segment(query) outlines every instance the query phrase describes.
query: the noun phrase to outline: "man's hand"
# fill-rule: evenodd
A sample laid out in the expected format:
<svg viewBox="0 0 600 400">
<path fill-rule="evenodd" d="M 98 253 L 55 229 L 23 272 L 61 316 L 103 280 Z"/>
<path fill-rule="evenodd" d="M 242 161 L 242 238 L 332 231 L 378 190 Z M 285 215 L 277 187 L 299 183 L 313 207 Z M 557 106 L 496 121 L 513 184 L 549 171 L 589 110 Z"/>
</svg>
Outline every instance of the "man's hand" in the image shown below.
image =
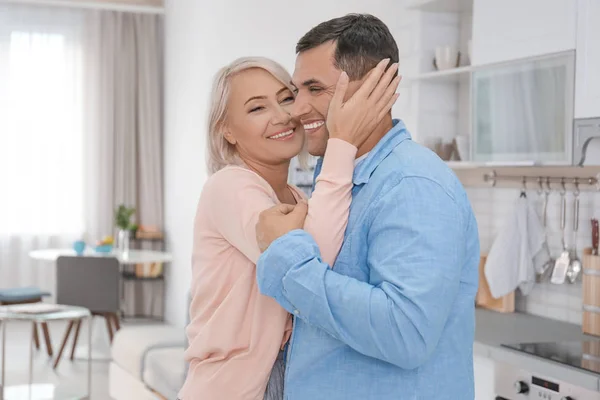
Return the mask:
<svg viewBox="0 0 600 400">
<path fill-rule="evenodd" d="M 308 209 L 308 205 L 305 201 L 301 201 L 296 205 L 280 204 L 264 211 L 260 214 L 258 222 L 256 226 L 256 238 L 261 252 L 265 251 L 273 241 L 291 231 L 297 229 L 303 228 Z"/>
</svg>

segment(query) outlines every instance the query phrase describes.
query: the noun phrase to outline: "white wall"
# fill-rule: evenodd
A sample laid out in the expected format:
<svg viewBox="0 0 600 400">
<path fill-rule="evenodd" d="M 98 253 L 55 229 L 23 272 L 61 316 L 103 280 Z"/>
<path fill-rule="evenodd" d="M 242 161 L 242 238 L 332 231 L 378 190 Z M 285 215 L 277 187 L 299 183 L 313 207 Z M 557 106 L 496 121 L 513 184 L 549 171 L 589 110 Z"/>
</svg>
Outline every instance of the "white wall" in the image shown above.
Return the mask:
<svg viewBox="0 0 600 400">
<path fill-rule="evenodd" d="M 403 51 L 410 45 L 410 13 L 404 11 L 401 0 L 349 0 L 342 2 L 315 0 L 291 3 L 274 0 L 207 2 L 195 0 L 166 0 L 166 91 L 165 152 L 165 212 L 168 247 L 173 252 L 174 260 L 167 272 L 166 317 L 169 322 L 182 326 L 185 322 L 186 298 L 191 276 L 190 264 L 192 241 L 192 227 L 196 204 L 205 178 L 205 147 L 204 143 L 207 101 L 211 78 L 219 67 L 240 56 L 259 55 L 273 58 L 292 70 L 295 58 L 294 49 L 297 40 L 307 31 L 319 22 L 351 12 L 369 12 L 379 17 L 387 23 Z M 410 107 L 410 94 L 408 88 L 394 114 L 410 121 L 410 115 L 403 115 Z"/>
</svg>

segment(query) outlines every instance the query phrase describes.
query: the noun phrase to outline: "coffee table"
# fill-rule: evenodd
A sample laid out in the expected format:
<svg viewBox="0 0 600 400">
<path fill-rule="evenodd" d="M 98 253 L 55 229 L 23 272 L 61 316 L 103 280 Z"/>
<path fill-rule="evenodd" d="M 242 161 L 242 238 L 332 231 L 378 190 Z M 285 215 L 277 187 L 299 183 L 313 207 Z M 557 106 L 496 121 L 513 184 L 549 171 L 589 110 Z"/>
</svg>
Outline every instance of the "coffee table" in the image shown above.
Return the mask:
<svg viewBox="0 0 600 400">
<path fill-rule="evenodd" d="M 89 400 L 91 395 L 91 346 L 88 347 L 87 378 L 87 388 L 86 393 L 62 393 L 52 384 L 33 384 L 33 362 L 34 348 L 33 331 L 35 323 L 39 323 L 60 320 L 69 320 L 88 319 L 88 338 L 91 344 L 91 322 L 92 316 L 88 308 L 42 303 L 28 304 L 4 306 L 0 306 L 0 320 L 2 335 L 2 350 L 0 384 L 0 400 L 26 399 L 31 400 Z M 6 372 L 6 330 L 7 324 L 12 321 L 30 321 L 32 326 L 32 334 L 30 334 L 28 384 L 16 386 L 6 386 L 5 378 Z"/>
</svg>

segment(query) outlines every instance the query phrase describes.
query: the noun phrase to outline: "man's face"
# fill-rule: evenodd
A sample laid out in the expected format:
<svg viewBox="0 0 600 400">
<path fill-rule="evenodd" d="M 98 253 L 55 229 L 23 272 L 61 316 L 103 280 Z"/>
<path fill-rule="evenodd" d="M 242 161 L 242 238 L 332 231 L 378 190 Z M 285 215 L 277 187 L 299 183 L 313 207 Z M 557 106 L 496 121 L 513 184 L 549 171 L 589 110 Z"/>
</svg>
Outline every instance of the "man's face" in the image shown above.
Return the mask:
<svg viewBox="0 0 600 400">
<path fill-rule="evenodd" d="M 329 134 L 326 125 L 326 120 L 330 102 L 335 90 L 341 71 L 334 66 L 334 55 L 336 47 L 336 42 L 329 42 L 301 53 L 297 57 L 292 82 L 299 91 L 292 109 L 292 116 L 299 119 L 304 126 L 306 132 L 308 149 L 309 153 L 315 156 L 324 156 Z M 360 86 L 361 81 L 349 82 L 346 98 L 350 97 Z"/>
</svg>

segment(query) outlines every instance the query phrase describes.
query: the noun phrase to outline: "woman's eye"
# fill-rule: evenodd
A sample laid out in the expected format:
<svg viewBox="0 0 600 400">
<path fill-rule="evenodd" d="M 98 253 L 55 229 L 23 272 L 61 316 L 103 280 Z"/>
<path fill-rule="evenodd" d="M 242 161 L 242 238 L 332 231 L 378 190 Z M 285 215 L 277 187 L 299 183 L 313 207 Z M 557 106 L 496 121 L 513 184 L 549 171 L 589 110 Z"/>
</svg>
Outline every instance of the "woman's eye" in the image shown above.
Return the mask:
<svg viewBox="0 0 600 400">
<path fill-rule="evenodd" d="M 255 107 L 249 110 L 250 113 L 256 112 L 261 110 L 265 108 L 262 106 L 258 106 L 256 107 Z"/>
<path fill-rule="evenodd" d="M 281 101 L 283 102 L 281 103 L 289 103 L 294 101 L 296 99 L 293 96 L 289 96 L 287 97 Z"/>
</svg>

